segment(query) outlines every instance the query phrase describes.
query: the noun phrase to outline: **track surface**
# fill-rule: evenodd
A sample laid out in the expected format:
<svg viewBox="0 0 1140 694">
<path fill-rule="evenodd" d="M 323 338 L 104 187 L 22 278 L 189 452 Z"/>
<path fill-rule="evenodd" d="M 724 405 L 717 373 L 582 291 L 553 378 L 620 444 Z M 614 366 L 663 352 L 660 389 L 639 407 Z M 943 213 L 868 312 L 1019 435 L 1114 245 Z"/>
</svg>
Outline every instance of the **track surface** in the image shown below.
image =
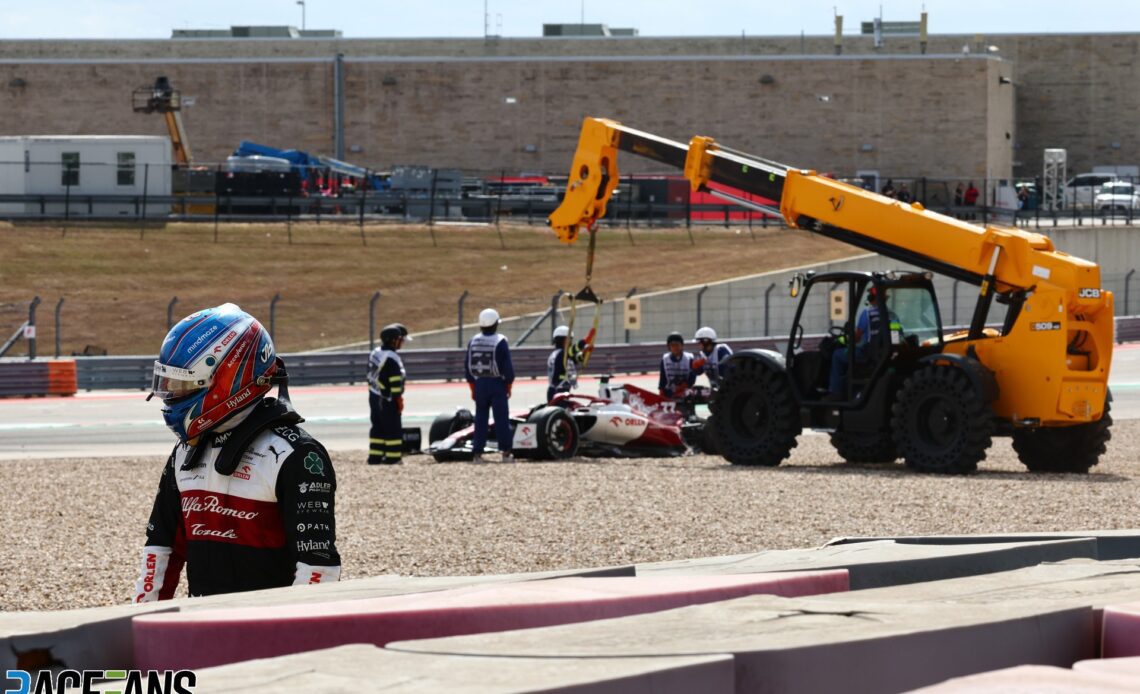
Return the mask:
<svg viewBox="0 0 1140 694">
<path fill-rule="evenodd" d="M 141 391 L 102 391 L 65 398 L 0 399 L 0 460 L 151 455 L 167 455 L 175 439 L 162 422 L 157 401 L 147 402 Z M 307 420 L 305 427 L 332 451 L 366 450 L 369 421 L 366 386 L 303 386 L 289 390 L 295 407 Z M 437 413 L 472 406 L 465 383 L 410 382 L 406 398 L 404 426 L 421 426 L 426 448 L 427 430 Z M 1116 346 L 1110 385 L 1113 391 L 1113 416 L 1117 419 L 1140 419 L 1140 343 Z M 545 396 L 546 380 L 519 380 L 514 387 L 512 410 L 540 403 Z M 656 374 L 614 379 L 654 389 Z M 598 379 L 582 378 L 578 388 L 584 393 L 596 393 Z"/>
</svg>

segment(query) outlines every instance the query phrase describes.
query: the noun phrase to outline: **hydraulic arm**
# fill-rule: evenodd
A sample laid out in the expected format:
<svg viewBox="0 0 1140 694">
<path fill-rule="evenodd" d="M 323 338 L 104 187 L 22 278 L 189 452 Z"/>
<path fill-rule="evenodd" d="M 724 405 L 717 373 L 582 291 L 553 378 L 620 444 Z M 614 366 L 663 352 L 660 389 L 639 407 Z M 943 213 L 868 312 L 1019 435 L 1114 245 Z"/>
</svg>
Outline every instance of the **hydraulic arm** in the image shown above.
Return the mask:
<svg viewBox="0 0 1140 694">
<path fill-rule="evenodd" d="M 585 119 L 563 202 L 548 220 L 562 242 L 576 241 L 580 227 L 590 229 L 601 219 L 618 180 L 617 154 L 624 150 L 683 170 L 694 191 L 703 191 L 781 216 L 789 226 L 819 234 L 980 287 L 968 334 L 948 340 L 944 351 L 977 359 L 995 374 L 1001 391 L 994 412 L 1020 426 L 1055 426 L 1099 420 L 1104 409 L 1113 338 L 1113 297 L 1101 287 L 1099 266 L 1056 250 L 1047 236 L 1017 229 L 977 226 L 927 210 L 919 203 L 906 204 L 827 177 L 721 147 L 712 138 L 697 136 L 688 145 L 632 129 L 608 119 Z M 984 328 L 994 297 L 1008 304 L 1005 322 L 998 334 Z M 748 201 L 731 189 L 773 201 L 770 206 Z"/>
</svg>

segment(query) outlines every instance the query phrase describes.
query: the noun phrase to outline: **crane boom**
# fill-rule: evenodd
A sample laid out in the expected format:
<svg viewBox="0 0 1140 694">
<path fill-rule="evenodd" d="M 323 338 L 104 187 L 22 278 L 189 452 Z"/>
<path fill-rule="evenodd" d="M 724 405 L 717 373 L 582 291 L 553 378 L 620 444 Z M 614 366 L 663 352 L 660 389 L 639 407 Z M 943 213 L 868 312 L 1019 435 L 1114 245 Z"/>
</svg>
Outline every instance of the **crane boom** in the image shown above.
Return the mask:
<svg viewBox="0 0 1140 694">
<path fill-rule="evenodd" d="M 946 352 L 969 354 L 1000 375 L 1001 394 L 994 411 L 1014 421 L 1056 425 L 1098 420 L 1104 408 L 1113 337 L 1113 293 L 1102 289 L 1098 264 L 1057 251 L 1048 236 L 1018 229 L 975 225 L 925 209 L 919 202 L 908 204 L 817 174 L 722 147 L 711 138 L 696 136 L 687 145 L 598 118 L 585 118 L 564 198 L 548 221 L 562 242 L 574 242 L 580 228 L 588 228 L 603 217 L 618 180 L 617 153 L 624 150 L 683 170 L 693 189 L 746 203 L 724 186 L 774 201 L 766 209 L 781 216 L 789 226 L 819 234 L 980 287 L 978 299 L 967 338 L 947 343 Z M 995 293 L 1010 305 L 1000 335 L 986 334 L 985 323 Z"/>
</svg>

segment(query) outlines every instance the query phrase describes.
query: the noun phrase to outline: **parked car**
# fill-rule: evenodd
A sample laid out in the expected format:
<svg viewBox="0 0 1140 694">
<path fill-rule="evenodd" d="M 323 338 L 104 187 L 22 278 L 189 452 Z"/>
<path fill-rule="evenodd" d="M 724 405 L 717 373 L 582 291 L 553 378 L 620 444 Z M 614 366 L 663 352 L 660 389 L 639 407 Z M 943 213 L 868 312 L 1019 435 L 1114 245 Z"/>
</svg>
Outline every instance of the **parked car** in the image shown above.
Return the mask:
<svg viewBox="0 0 1140 694">
<path fill-rule="evenodd" d="M 1102 187 L 1099 194 L 1095 197 L 1094 206 L 1096 212 L 1102 214 L 1126 215 L 1140 211 L 1140 192 L 1132 182 L 1120 180 L 1106 182 Z"/>
<path fill-rule="evenodd" d="M 1094 201 L 1102 186 L 1110 181 L 1118 180 L 1118 176 L 1113 173 L 1083 173 L 1075 176 L 1066 183 L 1063 201 L 1065 209 L 1089 209 L 1093 207 Z"/>
</svg>

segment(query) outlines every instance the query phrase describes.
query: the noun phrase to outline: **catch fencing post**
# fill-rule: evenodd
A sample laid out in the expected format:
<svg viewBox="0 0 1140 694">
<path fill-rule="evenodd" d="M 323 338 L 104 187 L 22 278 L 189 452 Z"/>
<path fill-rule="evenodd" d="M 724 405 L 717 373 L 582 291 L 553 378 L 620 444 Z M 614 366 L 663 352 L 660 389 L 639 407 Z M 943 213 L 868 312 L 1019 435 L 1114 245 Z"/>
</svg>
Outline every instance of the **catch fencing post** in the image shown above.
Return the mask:
<svg viewBox="0 0 1140 694">
<path fill-rule="evenodd" d="M 954 280 L 952 287 L 952 309 L 951 324 L 957 324 L 958 290 L 959 280 Z"/>
<path fill-rule="evenodd" d="M 708 285 L 704 285 L 697 293 L 696 329 L 700 328 L 702 324 L 702 316 L 703 296 L 708 289 Z"/>
<path fill-rule="evenodd" d="M 140 219 L 140 241 L 144 238 L 147 215 L 148 184 L 149 170 L 149 162 L 144 165 L 144 183 L 142 199 L 142 205 Z"/>
<path fill-rule="evenodd" d="M 40 298 L 37 294 L 34 298 L 29 307 L 28 321 L 25 329 L 25 333 L 28 343 L 28 359 L 33 361 L 36 357 L 36 339 L 35 320 L 36 308 L 41 302 Z"/>
<path fill-rule="evenodd" d="M 174 308 L 178 301 L 178 297 L 174 296 L 169 303 L 167 309 L 167 330 L 169 331 L 173 325 L 173 312 Z"/>
<path fill-rule="evenodd" d="M 275 333 L 275 319 L 276 305 L 280 298 L 280 294 L 275 292 L 275 295 L 272 299 L 270 305 L 270 339 L 274 341 Z"/>
<path fill-rule="evenodd" d="M 769 285 L 765 291 L 764 300 L 764 336 L 769 338 L 771 334 L 769 326 L 770 312 L 770 294 L 776 285 L 774 282 Z"/>
<path fill-rule="evenodd" d="M 1132 277 L 1136 271 L 1135 269 L 1131 269 L 1126 275 L 1125 280 L 1124 303 L 1124 315 L 1130 315 L 1129 309 L 1130 293 L 1130 282 Z"/>
<path fill-rule="evenodd" d="M 460 349 L 464 347 L 463 332 L 463 326 L 464 304 L 469 294 L 468 290 L 464 290 L 458 301 L 458 318 L 457 341 L 457 345 Z"/>
<path fill-rule="evenodd" d="M 559 304 L 564 291 L 560 289 L 552 296 L 551 303 L 550 317 L 551 319 L 551 334 L 558 324 L 558 317 L 557 313 Z"/>
<path fill-rule="evenodd" d="M 381 291 L 375 291 L 371 298 L 369 306 L 369 339 L 370 351 L 375 350 L 375 337 L 376 333 L 375 328 L 375 306 L 381 296 Z"/>
<path fill-rule="evenodd" d="M 55 308 L 55 357 L 59 358 L 61 354 L 61 310 L 65 300 L 64 298 L 60 298 Z"/>
</svg>

